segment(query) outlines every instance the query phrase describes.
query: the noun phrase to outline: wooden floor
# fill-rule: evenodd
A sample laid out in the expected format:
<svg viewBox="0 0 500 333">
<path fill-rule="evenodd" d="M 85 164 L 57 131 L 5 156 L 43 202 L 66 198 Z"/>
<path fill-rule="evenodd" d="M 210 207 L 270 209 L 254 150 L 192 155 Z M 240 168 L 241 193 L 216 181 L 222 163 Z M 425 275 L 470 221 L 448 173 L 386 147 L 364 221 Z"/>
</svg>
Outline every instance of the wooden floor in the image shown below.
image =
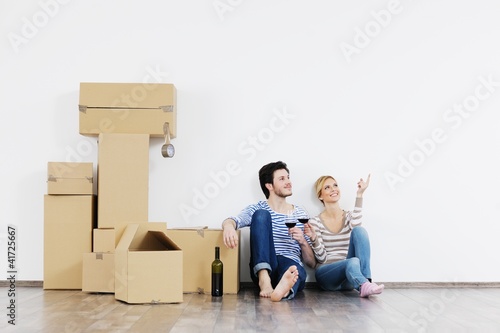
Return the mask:
<svg viewBox="0 0 500 333">
<path fill-rule="evenodd" d="M 44 290 L 38 287 L 18 287 L 16 301 L 16 327 L 8 324 L 8 288 L 1 288 L 0 306 L 3 310 L 0 332 L 62 332 L 66 333 L 89 332 L 300 332 L 500 332 L 500 288 L 442 288 L 386 289 L 383 294 L 367 299 L 360 299 L 357 292 L 326 292 L 313 288 L 304 289 L 294 300 L 275 303 L 258 297 L 256 289 L 244 288 L 236 295 L 224 295 L 221 299 L 201 294 L 184 294 L 184 302 L 177 304 L 131 305 L 115 300 L 113 294 L 90 294 L 77 291 Z"/>
</svg>

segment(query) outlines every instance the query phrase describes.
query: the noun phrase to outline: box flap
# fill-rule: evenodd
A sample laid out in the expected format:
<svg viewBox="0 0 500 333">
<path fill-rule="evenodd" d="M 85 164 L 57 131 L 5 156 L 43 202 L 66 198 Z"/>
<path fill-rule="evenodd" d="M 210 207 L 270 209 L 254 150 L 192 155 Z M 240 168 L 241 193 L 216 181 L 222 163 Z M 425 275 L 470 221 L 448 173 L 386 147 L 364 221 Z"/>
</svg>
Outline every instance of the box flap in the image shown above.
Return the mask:
<svg viewBox="0 0 500 333">
<path fill-rule="evenodd" d="M 136 233 L 139 228 L 139 224 L 135 223 L 130 223 L 132 224 L 128 224 L 119 241 L 116 247 L 115 251 L 117 254 L 121 252 L 125 252 L 129 250 L 128 249 L 133 240 Z"/>
<path fill-rule="evenodd" d="M 167 112 L 173 112 L 175 107 L 176 99 L 176 90 L 174 84 L 160 83 L 151 84 L 145 83 L 108 83 L 86 82 L 80 82 L 80 89 L 79 108 L 81 112 L 85 112 L 86 108 L 114 108 L 119 109 L 124 108 L 149 109 L 147 108 L 161 109 Z"/>
<path fill-rule="evenodd" d="M 158 222 L 144 222 L 140 223 L 129 223 L 121 237 L 119 242 L 115 250 L 115 252 L 133 250 L 157 250 L 164 249 L 167 244 L 163 246 L 162 240 L 149 231 L 159 232 L 165 234 L 166 230 L 166 223 Z"/>
<path fill-rule="evenodd" d="M 86 179 L 92 182 L 93 174 L 93 162 L 82 162 L 78 163 L 66 162 L 48 162 L 47 171 L 48 181 L 56 181 L 59 179 Z"/>
<path fill-rule="evenodd" d="M 174 242 L 162 231 L 150 231 L 149 233 L 153 235 L 166 249 L 171 250 L 181 250 L 178 245 Z"/>
</svg>

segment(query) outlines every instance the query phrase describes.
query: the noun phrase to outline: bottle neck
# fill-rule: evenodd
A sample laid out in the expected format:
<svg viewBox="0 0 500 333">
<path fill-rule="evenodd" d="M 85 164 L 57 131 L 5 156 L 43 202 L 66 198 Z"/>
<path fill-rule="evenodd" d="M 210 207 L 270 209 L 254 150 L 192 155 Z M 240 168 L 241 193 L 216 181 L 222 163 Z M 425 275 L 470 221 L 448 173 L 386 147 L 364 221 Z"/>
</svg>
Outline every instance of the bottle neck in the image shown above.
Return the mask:
<svg viewBox="0 0 500 333">
<path fill-rule="evenodd" d="M 220 258 L 220 249 L 221 248 L 217 247 L 215 249 L 215 259 L 219 260 Z"/>
</svg>

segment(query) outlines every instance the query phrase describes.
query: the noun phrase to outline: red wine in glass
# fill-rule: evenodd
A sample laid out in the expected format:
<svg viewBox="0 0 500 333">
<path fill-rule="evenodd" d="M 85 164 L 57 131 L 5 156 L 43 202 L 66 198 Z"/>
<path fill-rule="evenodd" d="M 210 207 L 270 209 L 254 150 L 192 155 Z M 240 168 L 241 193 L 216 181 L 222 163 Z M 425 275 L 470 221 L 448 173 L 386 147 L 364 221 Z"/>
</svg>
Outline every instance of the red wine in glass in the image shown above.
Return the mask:
<svg viewBox="0 0 500 333">
<path fill-rule="evenodd" d="M 299 218 L 297 219 L 300 223 L 304 223 L 303 224 L 308 222 L 309 220 L 309 218 Z"/>
<path fill-rule="evenodd" d="M 290 233 L 290 229 L 296 226 L 297 220 L 294 215 L 295 211 L 296 210 L 289 210 L 291 211 L 287 211 L 285 219 L 285 224 L 289 230 L 289 234 Z M 289 242 L 294 242 L 292 235 L 291 233 L 290 236 Z"/>
</svg>

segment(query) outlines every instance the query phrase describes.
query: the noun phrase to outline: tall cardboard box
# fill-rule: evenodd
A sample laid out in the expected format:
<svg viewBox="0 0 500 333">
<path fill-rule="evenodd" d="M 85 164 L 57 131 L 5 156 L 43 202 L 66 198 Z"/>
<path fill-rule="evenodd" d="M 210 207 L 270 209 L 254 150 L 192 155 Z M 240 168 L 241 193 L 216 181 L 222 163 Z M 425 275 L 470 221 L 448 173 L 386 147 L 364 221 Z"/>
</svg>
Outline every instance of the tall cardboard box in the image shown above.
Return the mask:
<svg viewBox="0 0 500 333">
<path fill-rule="evenodd" d="M 81 82 L 80 87 L 79 110 L 79 130 L 82 135 L 96 136 L 103 133 L 148 134 L 154 137 L 164 137 L 163 126 L 165 122 L 169 123 L 170 134 L 171 138 L 176 138 L 176 116 L 177 112 L 176 101 L 176 89 L 173 84 L 159 83 L 154 84 L 142 83 L 107 83 Z"/>
<path fill-rule="evenodd" d="M 220 258 L 223 263 L 223 290 L 224 294 L 234 294 L 238 293 L 240 285 L 239 276 L 239 247 L 234 249 L 228 249 L 223 242 L 223 234 L 222 230 L 215 230 L 200 228 L 190 228 L 188 229 L 168 229 L 167 234 L 183 251 L 184 264 L 183 285 L 183 291 L 186 293 L 211 293 L 211 264 L 215 257 L 215 247 L 220 247 Z M 237 230 L 239 237 L 241 230 Z"/>
<path fill-rule="evenodd" d="M 148 221 L 149 167 L 149 135 L 141 134 L 108 134 L 104 133 L 99 135 L 98 150 L 97 182 L 98 200 L 98 228 L 114 228 L 116 245 L 128 223 L 138 221 Z"/>
<path fill-rule="evenodd" d="M 44 276 L 43 289 L 82 289 L 82 254 L 91 251 L 92 247 L 92 231 L 95 226 L 95 196 L 91 195 L 44 195 Z"/>
<path fill-rule="evenodd" d="M 128 303 L 178 303 L 183 301 L 182 281 L 183 267 L 183 251 L 166 235 L 166 223 L 132 223 L 128 225 L 115 251 L 115 298 Z"/>
<path fill-rule="evenodd" d="M 86 195 L 84 194 L 93 195 L 93 162 L 87 162 L 76 163 L 68 162 L 48 162 L 47 171 L 47 193 L 53 195 Z"/>
</svg>

